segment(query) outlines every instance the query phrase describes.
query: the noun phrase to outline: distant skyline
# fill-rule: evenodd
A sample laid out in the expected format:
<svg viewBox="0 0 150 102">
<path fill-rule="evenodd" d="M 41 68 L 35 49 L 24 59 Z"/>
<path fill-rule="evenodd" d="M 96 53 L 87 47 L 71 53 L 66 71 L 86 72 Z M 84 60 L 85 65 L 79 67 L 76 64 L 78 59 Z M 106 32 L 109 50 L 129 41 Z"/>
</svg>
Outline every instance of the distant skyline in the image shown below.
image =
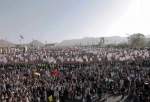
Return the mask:
<svg viewBox="0 0 150 102">
<path fill-rule="evenodd" d="M 87 37 L 115 36 L 126 36 L 133 33 L 142 33 L 146 35 L 150 35 L 150 0 L 0 0 L 0 38 L 16 43 L 19 43 L 19 35 L 24 35 L 24 42 L 29 42 L 33 40 L 38 40 L 44 42 L 46 41 L 50 43 L 53 42 L 59 42 L 63 40 L 73 39 Z"/>
</svg>

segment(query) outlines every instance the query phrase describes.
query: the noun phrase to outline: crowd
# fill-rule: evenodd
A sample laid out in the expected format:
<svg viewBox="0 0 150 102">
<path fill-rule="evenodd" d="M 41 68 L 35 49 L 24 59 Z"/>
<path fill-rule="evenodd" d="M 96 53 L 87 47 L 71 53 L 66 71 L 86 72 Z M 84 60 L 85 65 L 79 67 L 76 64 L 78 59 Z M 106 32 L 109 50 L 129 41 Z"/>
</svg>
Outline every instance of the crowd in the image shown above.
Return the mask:
<svg viewBox="0 0 150 102">
<path fill-rule="evenodd" d="M 120 100 L 124 99 L 125 96 L 129 96 L 124 100 L 127 102 L 150 102 L 150 51 L 147 49 L 126 49 L 104 48 L 77 48 L 62 48 L 46 49 L 34 50 L 22 51 L 16 50 L 8 53 L 4 53 L 0 54 L 0 102 L 70 102 L 74 101 L 81 102 L 93 102 L 100 99 L 107 94 L 108 95 L 118 96 L 122 96 Z"/>
</svg>

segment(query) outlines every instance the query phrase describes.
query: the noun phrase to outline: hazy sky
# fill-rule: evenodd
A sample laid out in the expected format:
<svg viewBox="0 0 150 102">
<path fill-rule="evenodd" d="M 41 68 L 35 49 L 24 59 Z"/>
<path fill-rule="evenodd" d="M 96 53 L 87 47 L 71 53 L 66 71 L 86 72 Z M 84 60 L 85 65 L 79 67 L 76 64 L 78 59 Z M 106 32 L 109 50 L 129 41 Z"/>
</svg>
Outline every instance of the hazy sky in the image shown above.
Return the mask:
<svg viewBox="0 0 150 102">
<path fill-rule="evenodd" d="M 19 42 L 19 34 L 23 35 L 25 39 L 24 42 L 28 42 L 34 39 L 40 40 L 43 42 L 47 41 L 48 42 L 54 42 L 61 41 L 66 39 L 70 39 L 86 37 L 92 37 L 111 36 L 115 35 L 126 36 L 129 34 L 138 32 L 146 34 L 150 34 L 150 9 L 149 4 L 150 6 L 150 0 L 0 0 L 0 34 L 1 38 L 9 40 L 15 42 Z"/>
</svg>

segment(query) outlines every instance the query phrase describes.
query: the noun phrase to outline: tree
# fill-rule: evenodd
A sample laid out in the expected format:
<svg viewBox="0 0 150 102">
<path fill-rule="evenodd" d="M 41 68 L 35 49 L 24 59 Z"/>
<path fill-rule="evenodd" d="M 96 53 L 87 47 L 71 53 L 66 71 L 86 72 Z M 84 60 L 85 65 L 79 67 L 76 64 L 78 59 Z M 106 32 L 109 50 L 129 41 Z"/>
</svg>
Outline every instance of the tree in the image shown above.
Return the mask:
<svg viewBox="0 0 150 102">
<path fill-rule="evenodd" d="M 104 45 L 105 41 L 104 37 L 101 37 L 98 45 L 101 47 Z"/>
<path fill-rule="evenodd" d="M 143 34 L 139 33 L 135 34 L 134 34 L 130 36 L 129 35 L 128 42 L 130 47 L 135 48 L 143 48 L 145 45 L 145 36 Z"/>
<path fill-rule="evenodd" d="M 127 43 L 119 43 L 119 44 L 115 46 L 118 48 L 128 48 L 129 47 Z"/>
<path fill-rule="evenodd" d="M 150 41 L 147 41 L 146 43 L 146 47 L 150 47 Z"/>
</svg>

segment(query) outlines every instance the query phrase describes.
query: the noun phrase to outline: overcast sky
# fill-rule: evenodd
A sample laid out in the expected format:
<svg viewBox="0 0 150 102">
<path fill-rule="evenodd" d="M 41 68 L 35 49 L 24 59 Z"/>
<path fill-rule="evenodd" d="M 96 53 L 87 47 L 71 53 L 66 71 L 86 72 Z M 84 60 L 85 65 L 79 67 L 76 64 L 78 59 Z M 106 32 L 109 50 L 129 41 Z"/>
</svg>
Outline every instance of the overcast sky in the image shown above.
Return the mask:
<svg viewBox="0 0 150 102">
<path fill-rule="evenodd" d="M 28 42 L 34 39 L 39 40 L 43 42 L 47 41 L 48 42 L 58 42 L 66 39 L 70 39 L 86 37 L 92 37 L 111 36 L 118 35 L 123 36 L 127 36 L 127 34 L 136 33 L 138 32 L 146 34 L 150 34 L 150 9 L 149 4 L 150 6 L 150 0 L 0 0 L 0 37 L 8 40 L 14 42 L 19 42 L 19 34 L 23 35 L 25 39 L 24 42 Z"/>
</svg>

